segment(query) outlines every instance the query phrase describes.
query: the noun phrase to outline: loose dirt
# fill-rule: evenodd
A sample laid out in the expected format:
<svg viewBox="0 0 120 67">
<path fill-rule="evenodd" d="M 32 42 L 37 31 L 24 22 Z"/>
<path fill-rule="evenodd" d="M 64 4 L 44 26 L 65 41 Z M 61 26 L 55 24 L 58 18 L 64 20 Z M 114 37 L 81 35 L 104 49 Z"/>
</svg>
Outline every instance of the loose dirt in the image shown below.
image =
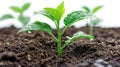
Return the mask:
<svg viewBox="0 0 120 67">
<path fill-rule="evenodd" d="M 11 28 L 5 28 L 0 30 L 0 66 L 13 67 L 101 67 L 99 66 L 106 67 L 120 67 L 120 28 L 102 28 L 96 27 L 94 31 L 94 33 L 95 39 L 91 41 L 87 39 L 79 39 L 73 42 L 63 50 L 63 54 L 61 58 L 57 56 L 57 45 L 55 41 L 51 38 L 51 36 L 46 33 L 39 31 L 34 31 L 31 33 L 24 32 L 19 34 L 17 34 L 15 33 L 19 30 L 13 27 L 9 27 Z M 71 36 L 78 31 L 83 31 L 87 33 L 88 33 L 88 31 L 87 27 L 78 28 L 72 27 L 71 26 L 65 33 L 62 38 L 62 42 L 63 44 L 66 39 L 66 36 Z M 57 37 L 56 30 L 53 31 Z"/>
</svg>

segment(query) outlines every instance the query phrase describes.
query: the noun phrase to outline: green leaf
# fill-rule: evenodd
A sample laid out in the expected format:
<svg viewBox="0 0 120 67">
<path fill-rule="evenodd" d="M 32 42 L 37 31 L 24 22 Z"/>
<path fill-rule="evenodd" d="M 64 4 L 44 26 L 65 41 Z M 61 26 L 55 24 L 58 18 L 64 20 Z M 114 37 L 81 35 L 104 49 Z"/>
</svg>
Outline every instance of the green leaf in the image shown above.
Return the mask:
<svg viewBox="0 0 120 67">
<path fill-rule="evenodd" d="M 64 22 L 65 26 L 69 26 L 68 27 L 72 25 L 72 24 L 76 22 L 84 19 L 88 14 L 87 12 L 83 11 L 75 11 L 69 14 L 64 18 Z"/>
<path fill-rule="evenodd" d="M 52 28 L 46 23 L 38 21 L 35 22 L 31 24 L 28 24 L 26 25 L 21 29 L 20 30 L 18 33 L 28 31 L 38 30 L 43 31 L 50 33 L 52 33 Z"/>
<path fill-rule="evenodd" d="M 15 18 L 10 14 L 7 14 L 3 15 L 0 19 L 0 21 L 10 19 Z"/>
<path fill-rule="evenodd" d="M 51 17 L 53 17 L 49 19 L 53 20 L 54 17 L 55 21 L 57 19 L 56 14 L 56 12 L 57 14 L 56 9 L 52 8 L 44 8 L 45 12 Z"/>
<path fill-rule="evenodd" d="M 98 25 L 102 20 L 98 18 L 94 19 L 92 19 L 90 23 L 89 24 L 89 25 L 94 26 Z"/>
<path fill-rule="evenodd" d="M 13 7 L 10 7 L 13 11 L 18 13 L 22 13 L 22 9 L 16 6 L 11 6 Z"/>
<path fill-rule="evenodd" d="M 25 3 L 22 7 L 23 12 L 24 11 L 27 10 L 30 6 L 32 4 L 28 3 Z"/>
<path fill-rule="evenodd" d="M 76 33 L 75 33 L 71 39 L 73 41 L 80 38 L 87 38 L 91 40 L 93 40 L 94 37 L 85 33 L 81 31 L 80 31 Z"/>
<path fill-rule="evenodd" d="M 81 7 L 86 11 L 90 13 L 92 11 L 88 8 L 90 7 L 85 6 Z"/>
<path fill-rule="evenodd" d="M 53 21 L 55 21 L 55 19 L 51 14 L 44 10 L 40 10 L 39 12 L 34 12 L 34 14 L 41 14 L 49 18 Z"/>
<path fill-rule="evenodd" d="M 75 40 L 76 40 L 80 38 L 87 38 L 91 40 L 95 39 L 94 38 L 94 36 L 90 35 L 87 34 L 81 31 L 78 32 L 73 35 L 73 37 L 68 37 L 67 35 L 68 40 L 66 41 L 65 42 L 65 43 L 62 48 L 63 49 L 68 45 Z"/>
<path fill-rule="evenodd" d="M 63 15 L 65 11 L 64 4 L 64 2 L 63 2 L 55 9 L 56 8 L 51 8 L 47 7 L 49 8 L 44 8 L 44 10 L 48 13 L 58 22 L 59 22 Z M 50 17 L 50 19 L 51 19 L 51 18 Z"/>
<path fill-rule="evenodd" d="M 44 10 L 42 10 L 39 12 L 35 12 L 35 14 L 41 14 L 49 18 L 53 21 L 55 22 L 59 22 L 63 15 L 65 11 L 64 4 L 64 2 L 62 2 L 57 8 L 53 8 L 47 7 L 49 8 L 44 8 Z"/>
<path fill-rule="evenodd" d="M 93 13 L 95 13 L 103 7 L 103 6 L 100 5 L 100 6 L 95 7 L 92 12 Z"/>
<path fill-rule="evenodd" d="M 95 39 L 94 38 L 94 36 L 90 35 L 87 34 L 81 31 L 78 32 L 73 35 L 73 37 L 68 37 L 67 35 L 68 40 L 65 42 L 65 46 L 69 45 L 69 44 L 75 40 L 79 39 L 80 38 L 87 38 L 91 40 Z"/>
<path fill-rule="evenodd" d="M 24 17 L 23 15 L 19 15 L 18 19 L 21 23 L 23 26 L 29 23 L 30 19 L 30 17 Z"/>
<path fill-rule="evenodd" d="M 57 20 L 60 20 L 63 16 L 65 12 L 64 2 L 63 2 L 56 8 L 57 12 Z"/>
</svg>

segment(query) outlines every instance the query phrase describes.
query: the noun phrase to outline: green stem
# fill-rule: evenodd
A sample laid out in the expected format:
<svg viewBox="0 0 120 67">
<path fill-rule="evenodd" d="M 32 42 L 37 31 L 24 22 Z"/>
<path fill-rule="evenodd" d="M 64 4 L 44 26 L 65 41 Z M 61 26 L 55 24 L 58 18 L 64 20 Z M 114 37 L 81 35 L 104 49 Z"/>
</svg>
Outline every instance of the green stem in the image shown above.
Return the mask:
<svg viewBox="0 0 120 67">
<path fill-rule="evenodd" d="M 68 42 L 64 44 L 61 49 L 63 50 L 66 46 L 70 44 L 72 42 Z"/>
<path fill-rule="evenodd" d="M 62 31 L 61 35 L 63 35 L 66 30 L 68 27 L 66 25 Z"/>
<path fill-rule="evenodd" d="M 62 37 L 60 30 L 60 24 L 59 24 L 55 27 L 57 27 L 57 32 L 58 36 L 57 43 L 57 48 L 58 56 L 61 57 L 62 55 L 61 42 L 61 35 Z"/>
<path fill-rule="evenodd" d="M 92 35 L 93 35 L 93 26 L 89 25 L 89 34 Z"/>
<path fill-rule="evenodd" d="M 60 56 L 61 58 L 62 54 L 61 43 L 61 34 L 59 32 L 58 37 L 57 45 L 58 51 L 58 56 Z"/>
<path fill-rule="evenodd" d="M 93 35 L 93 26 L 91 22 L 92 22 L 92 18 L 90 18 L 90 23 L 88 24 L 89 28 L 89 34 L 92 35 Z"/>
<path fill-rule="evenodd" d="M 49 33 L 53 38 L 56 42 L 57 40 L 57 38 L 51 33 Z"/>
</svg>

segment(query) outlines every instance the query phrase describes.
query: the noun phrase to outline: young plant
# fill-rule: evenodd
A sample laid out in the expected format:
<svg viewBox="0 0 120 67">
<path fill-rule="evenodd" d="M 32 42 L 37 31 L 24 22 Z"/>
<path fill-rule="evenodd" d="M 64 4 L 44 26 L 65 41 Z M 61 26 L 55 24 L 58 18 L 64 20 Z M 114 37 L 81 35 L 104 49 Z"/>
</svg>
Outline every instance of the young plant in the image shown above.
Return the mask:
<svg viewBox="0 0 120 67">
<path fill-rule="evenodd" d="M 62 52 L 65 47 L 75 40 L 79 39 L 80 38 L 87 38 L 91 40 L 94 38 L 93 36 L 85 34 L 84 32 L 80 31 L 75 34 L 71 37 L 67 36 L 67 39 L 69 40 L 65 41 L 65 44 L 61 45 L 61 40 L 62 36 L 67 28 L 69 28 L 72 24 L 76 22 L 84 19 L 88 14 L 86 12 L 82 11 L 75 11 L 69 14 L 64 18 L 64 22 L 65 26 L 63 30 L 60 29 L 60 21 L 62 17 L 64 14 L 65 10 L 64 6 L 64 2 L 63 2 L 56 8 L 48 8 L 50 7 L 44 8 L 45 9 L 38 12 L 35 12 L 35 14 L 41 14 L 47 17 L 52 20 L 55 24 L 56 25 L 57 33 L 58 34 L 56 38 L 52 32 L 52 28 L 46 23 L 39 21 L 33 22 L 35 23 L 25 25 L 18 33 L 26 31 L 38 30 L 46 32 L 52 36 L 53 38 L 57 43 L 57 48 L 58 56 L 60 57 L 62 56 Z"/>
<path fill-rule="evenodd" d="M 97 6 L 92 10 L 90 10 L 90 8 L 86 6 L 81 7 L 85 10 L 85 11 L 89 13 L 89 16 L 86 18 L 89 19 L 88 25 L 89 27 L 89 34 L 92 35 L 93 35 L 93 27 L 97 25 L 101 22 L 101 19 L 100 19 L 94 15 L 94 14 L 100 10 L 103 6 L 99 5 L 101 6 Z"/>
<path fill-rule="evenodd" d="M 28 24 L 29 20 L 30 22 L 30 17 L 26 16 L 24 16 L 24 12 L 29 8 L 31 4 L 29 3 L 25 3 L 21 8 L 16 6 L 13 6 L 9 7 L 12 8 L 10 9 L 17 13 L 19 13 L 18 19 L 21 23 L 23 26 L 27 24 Z"/>
</svg>

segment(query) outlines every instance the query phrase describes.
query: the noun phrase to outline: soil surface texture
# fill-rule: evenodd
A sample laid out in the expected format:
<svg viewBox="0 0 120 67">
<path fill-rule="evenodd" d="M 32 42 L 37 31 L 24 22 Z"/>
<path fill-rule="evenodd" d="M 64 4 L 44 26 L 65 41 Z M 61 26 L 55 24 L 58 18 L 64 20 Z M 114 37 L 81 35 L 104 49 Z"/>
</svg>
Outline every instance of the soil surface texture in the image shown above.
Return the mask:
<svg viewBox="0 0 120 67">
<path fill-rule="evenodd" d="M 58 57 L 57 52 L 57 45 L 55 41 L 51 38 L 51 36 L 46 33 L 39 31 L 34 31 L 31 33 L 24 32 L 19 34 L 15 34 L 20 30 L 13 27 L 11 27 L 9 28 L 0 29 L 0 67 L 120 67 L 120 28 L 104 28 L 96 27 L 94 31 L 94 33 L 95 39 L 91 41 L 87 39 L 79 39 L 73 42 L 63 50 L 63 52 L 62 57 Z M 62 43 L 64 43 L 66 39 L 66 36 L 71 36 L 78 31 L 83 31 L 86 33 L 88 33 L 88 29 L 89 28 L 85 27 L 80 28 L 70 27 L 65 33 L 62 38 Z M 56 37 L 57 37 L 56 30 L 53 31 Z"/>
</svg>

